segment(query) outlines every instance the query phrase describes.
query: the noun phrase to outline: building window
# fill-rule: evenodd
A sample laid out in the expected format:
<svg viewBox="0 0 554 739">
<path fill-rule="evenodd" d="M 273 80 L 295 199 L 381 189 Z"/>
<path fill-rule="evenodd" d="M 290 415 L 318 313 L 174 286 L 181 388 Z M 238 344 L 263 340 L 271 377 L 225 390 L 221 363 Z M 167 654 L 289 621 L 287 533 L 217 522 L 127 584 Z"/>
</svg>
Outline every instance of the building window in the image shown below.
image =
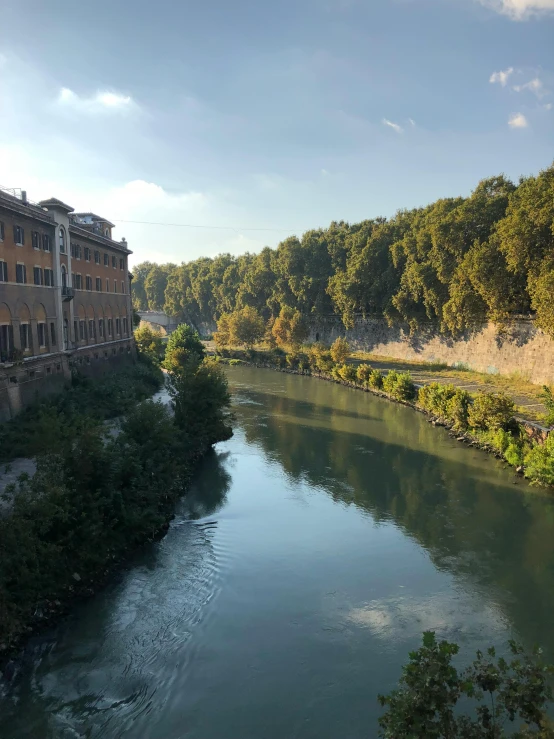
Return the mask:
<svg viewBox="0 0 554 739">
<path fill-rule="evenodd" d="M 0 221 L 0 241 L 3 241 L 4 239 L 5 231 L 4 222 Z"/>
<path fill-rule="evenodd" d="M 117 267 L 117 260 L 115 256 L 112 256 L 112 266 L 115 270 Z"/>
<path fill-rule="evenodd" d="M 84 255 L 85 261 L 90 262 L 91 258 L 91 252 L 90 248 L 85 246 L 84 249 Z"/>
<path fill-rule="evenodd" d="M 76 259 L 81 259 L 81 246 L 78 244 L 75 243 L 71 244 L 71 252 L 72 256 Z"/>
<path fill-rule="evenodd" d="M 100 263 L 100 252 L 96 250 L 95 249 L 94 256 L 95 260 L 95 264 L 99 265 Z"/>
<path fill-rule="evenodd" d="M 109 266 L 109 255 L 106 253 L 104 253 L 104 266 Z"/>
<path fill-rule="evenodd" d="M 89 339 L 95 340 L 96 338 L 95 325 L 95 321 L 91 318 L 89 321 Z"/>
<path fill-rule="evenodd" d="M 15 225 L 13 227 L 14 240 L 15 244 L 20 246 L 24 245 L 24 230 L 21 226 Z"/>
<path fill-rule="evenodd" d="M 59 250 L 61 254 L 65 254 L 66 252 L 66 245 L 65 230 L 62 226 L 59 229 Z"/>
<path fill-rule="evenodd" d="M 38 250 L 40 247 L 40 236 L 39 232 L 35 231 L 32 231 L 32 246 L 33 248 Z"/>
<path fill-rule="evenodd" d="M 35 266 L 33 272 L 34 270 L 34 284 L 37 285 L 42 285 L 44 284 L 43 273 L 42 269 L 40 267 L 36 266 Z"/>
<path fill-rule="evenodd" d="M 16 282 L 24 285 L 27 281 L 26 276 L 26 266 L 21 263 L 17 263 L 16 268 Z"/>
<path fill-rule="evenodd" d="M 110 279 L 106 278 L 106 292 L 110 292 L 110 285 L 109 280 Z"/>
<path fill-rule="evenodd" d="M 0 361 L 5 361 L 10 360 L 13 349 L 13 326 L 6 324 L 2 324 L 0 327 Z"/>
<path fill-rule="evenodd" d="M 54 346 L 56 345 L 56 338 L 55 323 L 51 321 L 50 326 L 50 331 L 51 345 Z"/>
<path fill-rule="evenodd" d="M 21 349 L 24 351 L 30 351 L 30 326 L 26 323 L 20 325 L 20 339 Z"/>
<path fill-rule="evenodd" d="M 120 258 L 119 262 L 120 270 L 124 270 L 124 259 L 122 258 Z"/>
<path fill-rule="evenodd" d="M 100 277 L 96 277 L 96 291 L 102 291 L 102 284 L 101 279 Z"/>
<path fill-rule="evenodd" d="M 8 282 L 8 269 L 6 261 L 0 260 L 0 282 Z"/>
<path fill-rule="evenodd" d="M 116 318 L 115 321 L 116 335 L 119 335 L 120 333 L 120 318 Z"/>
<path fill-rule="evenodd" d="M 124 295 L 125 291 L 125 288 L 124 281 L 121 281 L 121 291 Z"/>
<path fill-rule="evenodd" d="M 92 290 L 92 277 L 88 275 L 86 277 L 86 289 L 88 290 Z"/>
<path fill-rule="evenodd" d="M 43 348 L 46 347 L 46 324 L 42 322 L 37 323 L 37 328 L 39 348 Z"/>
<path fill-rule="evenodd" d="M 44 271 L 44 285 L 47 286 L 53 286 L 54 284 L 54 275 L 53 270 L 49 269 L 50 268 L 45 268 Z"/>
<path fill-rule="evenodd" d="M 74 341 L 77 342 L 78 340 L 78 324 L 77 320 L 74 320 Z"/>
<path fill-rule="evenodd" d="M 114 293 L 117 293 L 117 280 L 115 280 L 113 281 L 114 285 Z"/>
<path fill-rule="evenodd" d="M 79 320 L 79 339 L 82 341 L 86 340 L 85 339 L 85 320 L 80 319 L 82 320 Z"/>
<path fill-rule="evenodd" d="M 81 290 L 82 288 L 82 275 L 79 273 L 75 273 L 74 278 L 75 288 Z"/>
<path fill-rule="evenodd" d="M 107 324 L 108 332 L 108 336 L 113 336 L 113 320 L 112 318 L 108 318 Z"/>
<path fill-rule="evenodd" d="M 127 317 L 125 317 L 121 320 L 123 320 L 123 334 L 126 336 L 128 336 L 128 321 Z"/>
<path fill-rule="evenodd" d="M 98 321 L 99 337 L 102 338 L 104 337 L 104 319 L 100 318 Z"/>
<path fill-rule="evenodd" d="M 47 234 L 43 234 L 42 237 L 42 247 L 45 252 L 50 252 L 51 250 L 51 245 L 50 236 Z"/>
</svg>

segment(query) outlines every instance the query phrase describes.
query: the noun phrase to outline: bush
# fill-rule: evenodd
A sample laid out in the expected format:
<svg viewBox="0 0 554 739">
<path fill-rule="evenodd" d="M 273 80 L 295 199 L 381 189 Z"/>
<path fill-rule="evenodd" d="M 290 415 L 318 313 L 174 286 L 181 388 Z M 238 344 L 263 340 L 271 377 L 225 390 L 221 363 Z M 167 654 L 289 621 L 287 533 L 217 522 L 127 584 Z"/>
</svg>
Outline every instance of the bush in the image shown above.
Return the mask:
<svg viewBox="0 0 554 739">
<path fill-rule="evenodd" d="M 359 383 L 366 385 L 369 381 L 370 376 L 372 372 L 371 366 L 367 364 L 360 364 L 357 369 L 357 379 Z"/>
<path fill-rule="evenodd" d="M 541 397 L 546 407 L 547 411 L 544 417 L 544 421 L 545 425 L 549 427 L 554 426 L 554 394 L 551 388 L 545 385 L 544 384 L 543 391 Z"/>
<path fill-rule="evenodd" d="M 343 381 L 355 383 L 357 379 L 356 369 L 353 365 L 344 363 L 338 369 L 338 373 L 340 377 Z"/>
<path fill-rule="evenodd" d="M 350 348 L 348 342 L 343 337 L 338 337 L 331 346 L 330 351 L 331 356 L 333 360 L 336 364 L 343 364 L 350 355 Z"/>
<path fill-rule="evenodd" d="M 445 641 L 437 642 L 434 632 L 424 632 L 423 646 L 410 654 L 409 663 L 403 668 L 398 688 L 388 695 L 378 697 L 380 703 L 387 710 L 379 720 L 381 737 L 385 739 L 414 739 L 418 738 L 451 739 L 499 739 L 513 735 L 514 721 L 523 722 L 527 728 L 514 736 L 552 737 L 546 709 L 553 698 L 548 678 L 554 671 L 553 667 L 542 662 L 540 650 L 536 650 L 531 658 L 514 641 L 508 642 L 513 659 L 496 658 L 495 648 L 490 647 L 485 654 L 478 650 L 475 660 L 460 673 L 451 662 L 459 651 L 458 645 Z M 512 724 L 511 728 L 503 729 L 506 723 Z"/>
<path fill-rule="evenodd" d="M 471 397 L 467 391 L 457 388 L 451 384 L 443 384 L 434 382 L 420 388 L 418 394 L 418 403 L 425 410 L 452 423 L 455 429 L 462 430 L 467 428 L 468 413 Z"/>
<path fill-rule="evenodd" d="M 460 388 L 456 388 L 455 394 L 448 399 L 446 410 L 446 417 L 452 422 L 453 426 L 456 430 L 467 430 L 469 409 L 471 402 L 471 395 L 466 391 Z"/>
<path fill-rule="evenodd" d="M 398 400 L 408 402 L 414 399 L 416 395 L 416 389 L 409 373 L 399 373 L 391 369 L 385 377 L 383 383 L 383 389 L 393 397 Z"/>
<path fill-rule="evenodd" d="M 469 409 L 468 418 L 469 426 L 475 429 L 485 430 L 506 429 L 509 427 L 512 421 L 515 409 L 513 400 L 503 393 L 481 393 L 475 396 L 472 404 Z"/>
<path fill-rule="evenodd" d="M 551 433 L 543 444 L 534 444 L 525 456 L 525 475 L 532 481 L 537 484 L 548 486 L 554 486 L 554 434 Z"/>
<path fill-rule="evenodd" d="M 516 467 L 524 463 L 524 453 L 522 440 L 516 437 L 511 433 L 501 428 L 496 430 L 487 432 L 484 439 L 493 446 L 493 448 L 503 456 L 509 464 Z"/>
<path fill-rule="evenodd" d="M 379 390 L 383 388 L 384 379 L 383 375 L 381 371 L 377 369 L 373 369 L 370 374 L 368 380 L 370 387 Z"/>
<path fill-rule="evenodd" d="M 163 359 L 165 352 L 165 343 L 161 331 L 152 329 L 148 324 L 143 324 L 134 331 L 134 338 L 139 352 L 158 364 Z"/>
</svg>

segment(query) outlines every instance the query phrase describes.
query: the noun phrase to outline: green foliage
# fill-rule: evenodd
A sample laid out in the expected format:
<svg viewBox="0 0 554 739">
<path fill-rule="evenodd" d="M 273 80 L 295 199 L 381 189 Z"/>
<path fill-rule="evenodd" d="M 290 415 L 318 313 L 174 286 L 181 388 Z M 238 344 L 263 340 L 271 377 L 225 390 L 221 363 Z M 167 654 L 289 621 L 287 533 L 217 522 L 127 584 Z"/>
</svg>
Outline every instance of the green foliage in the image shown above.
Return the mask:
<svg viewBox="0 0 554 739">
<path fill-rule="evenodd" d="M 358 223 L 332 222 L 328 227 L 287 238 L 274 249 L 264 248 L 259 254 L 219 255 L 213 259 L 204 257 L 179 266 L 144 263 L 134 268 L 133 303 L 136 309 L 164 308 L 169 314 L 193 325 L 218 319 L 221 315 L 251 306 L 266 320 L 279 317 L 282 310 L 297 312 L 299 325 L 306 316 L 340 315 L 345 327 L 353 327 L 356 314 L 365 316 L 384 315 L 391 321 L 402 321 L 415 331 L 430 321 L 447 334 L 456 335 L 487 319 L 503 325 L 514 313 L 535 310 L 538 325 L 554 337 L 554 204 L 554 164 L 537 175 L 523 179 L 516 185 L 500 174 L 481 181 L 468 197 L 442 198 L 424 207 L 398 211 L 393 217 L 369 219 Z M 306 340 L 305 327 L 282 339 L 283 331 L 277 327 L 282 345 L 299 345 Z"/>
<path fill-rule="evenodd" d="M 230 313 L 222 313 L 217 322 L 217 330 L 214 334 L 213 338 L 218 349 L 220 349 L 229 346 L 231 342 L 231 338 Z"/>
<path fill-rule="evenodd" d="M 153 361 L 158 363 L 163 359 L 165 352 L 165 343 L 161 331 L 153 329 L 146 323 L 135 329 L 134 336 L 138 351 Z"/>
<path fill-rule="evenodd" d="M 545 385 L 543 387 L 542 400 L 546 407 L 547 411 L 544 418 L 544 423 L 548 426 L 554 426 L 554 394 L 551 388 Z"/>
<path fill-rule="evenodd" d="M 398 400 L 409 402 L 415 399 L 416 395 L 416 389 L 409 373 L 399 373 L 392 370 L 384 377 L 383 384 L 383 389 L 393 397 Z"/>
<path fill-rule="evenodd" d="M 511 425 L 515 409 L 514 403 L 512 399 L 503 393 L 480 393 L 475 396 L 472 404 L 469 409 L 468 420 L 469 425 L 474 429 L 485 430 L 506 429 Z"/>
<path fill-rule="evenodd" d="M 543 444 L 534 444 L 525 456 L 525 475 L 535 483 L 540 485 L 549 486 L 554 486 L 554 434 L 551 433 Z"/>
<path fill-rule="evenodd" d="M 383 373 L 377 369 L 373 369 L 370 374 L 368 382 L 371 387 L 377 390 L 383 390 L 384 378 Z"/>
<path fill-rule="evenodd" d="M 542 662 L 540 650 L 535 652 L 531 658 L 514 642 L 508 643 L 513 659 L 497 658 L 495 648 L 489 648 L 485 654 L 479 651 L 470 666 L 460 672 L 452 663 L 459 651 L 458 645 L 444 641 L 437 642 L 434 632 L 424 632 L 422 648 L 410 653 L 408 663 L 403 669 L 398 688 L 386 696 L 379 695 L 379 702 L 386 710 L 379 720 L 381 737 L 388 739 L 415 739 L 420 737 L 428 739 L 498 739 L 509 736 L 553 736 L 548 727 L 547 708 L 552 699 L 552 691 L 548 680 L 554 669 Z M 523 732 L 514 733 L 513 728 L 521 723 L 525 725 Z M 463 713 L 459 710 L 458 703 L 463 698 Z"/>
<path fill-rule="evenodd" d="M 454 427 L 459 430 L 467 429 L 469 408 L 471 401 L 471 397 L 468 392 L 451 384 L 431 383 L 420 388 L 418 394 L 418 402 L 420 406 L 429 412 L 452 423 Z"/>
<path fill-rule="evenodd" d="M 32 456 L 54 450 L 81 428 L 96 425 L 102 421 L 124 415 L 139 402 L 149 397 L 163 386 L 163 373 L 146 359 L 127 369 L 106 375 L 96 381 L 77 374 L 73 376 L 72 383 L 64 392 L 31 405 L 12 420 L 0 425 L 0 463 L 17 457 Z"/>
<path fill-rule="evenodd" d="M 336 364 L 340 364 L 344 363 L 350 354 L 350 348 L 348 342 L 342 337 L 338 337 L 331 346 L 330 350 L 331 356 L 333 360 Z"/>
<path fill-rule="evenodd" d="M 177 328 L 170 336 L 166 345 L 165 358 L 163 364 L 164 368 L 171 372 L 177 372 L 181 366 L 183 366 L 190 362 L 199 363 L 205 356 L 205 350 L 197 331 L 187 324 L 180 324 Z"/>
<path fill-rule="evenodd" d="M 358 366 L 356 374 L 358 382 L 362 384 L 367 384 L 371 375 L 372 371 L 373 371 L 370 365 L 362 363 Z"/>
<path fill-rule="evenodd" d="M 227 321 L 229 336 L 228 343 L 235 345 L 243 345 L 251 348 L 255 344 L 261 341 L 265 334 L 265 324 L 263 319 L 256 309 L 249 306 L 247 306 L 228 315 Z M 218 322 L 218 332 L 221 330 Z M 225 327 L 223 324 L 223 329 L 225 332 Z"/>
<path fill-rule="evenodd" d="M 284 305 L 278 316 L 272 323 L 272 327 L 271 332 L 277 343 L 282 346 L 290 345 L 298 347 L 306 340 L 308 333 L 305 323 L 299 311 Z"/>
<path fill-rule="evenodd" d="M 337 373 L 340 379 L 347 382 L 356 382 L 357 378 L 357 374 L 356 367 L 351 364 L 344 363 L 337 366 Z"/>
</svg>

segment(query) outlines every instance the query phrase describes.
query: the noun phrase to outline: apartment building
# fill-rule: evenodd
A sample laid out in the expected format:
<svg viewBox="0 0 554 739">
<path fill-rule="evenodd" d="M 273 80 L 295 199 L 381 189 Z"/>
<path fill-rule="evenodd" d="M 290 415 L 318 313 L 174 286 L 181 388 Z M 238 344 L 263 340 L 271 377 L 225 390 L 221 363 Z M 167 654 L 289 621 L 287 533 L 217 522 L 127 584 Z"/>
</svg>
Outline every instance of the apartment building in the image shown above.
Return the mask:
<svg viewBox="0 0 554 739">
<path fill-rule="evenodd" d="M 104 218 L 93 213 L 75 213 L 72 207 L 55 198 L 32 204 L 24 191 L 0 190 L 0 419 L 12 416 L 36 394 L 59 388 L 70 375 L 71 366 L 77 366 L 87 373 L 100 372 L 134 354 L 128 257 L 131 253 L 125 240 L 117 241 L 112 236 L 114 225 Z"/>
</svg>

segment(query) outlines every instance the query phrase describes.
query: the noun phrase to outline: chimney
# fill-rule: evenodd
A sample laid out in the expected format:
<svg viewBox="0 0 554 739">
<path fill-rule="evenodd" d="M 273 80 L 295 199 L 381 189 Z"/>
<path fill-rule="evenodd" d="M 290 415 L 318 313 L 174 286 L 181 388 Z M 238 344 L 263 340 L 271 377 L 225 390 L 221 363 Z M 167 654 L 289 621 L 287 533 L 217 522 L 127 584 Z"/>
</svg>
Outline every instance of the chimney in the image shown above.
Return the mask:
<svg viewBox="0 0 554 739">
<path fill-rule="evenodd" d="M 21 200 L 23 204 L 27 204 L 28 203 L 27 198 L 27 194 L 26 190 L 21 190 Z"/>
</svg>

